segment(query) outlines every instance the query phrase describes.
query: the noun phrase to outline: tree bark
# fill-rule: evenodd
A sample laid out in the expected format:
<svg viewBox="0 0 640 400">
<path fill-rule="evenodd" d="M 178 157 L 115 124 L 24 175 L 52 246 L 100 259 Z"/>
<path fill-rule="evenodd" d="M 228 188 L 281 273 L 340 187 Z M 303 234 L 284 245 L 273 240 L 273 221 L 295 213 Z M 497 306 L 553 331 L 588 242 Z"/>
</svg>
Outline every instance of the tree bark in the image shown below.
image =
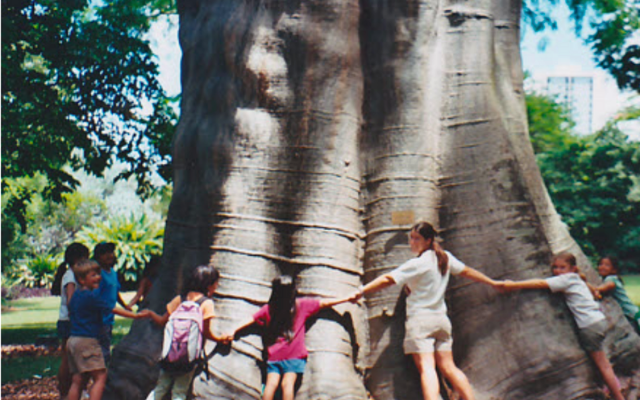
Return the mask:
<svg viewBox="0 0 640 400">
<path fill-rule="evenodd" d="M 160 312 L 181 287 L 185 271 L 208 262 L 221 270 L 214 323 L 217 333 L 230 331 L 269 299 L 271 279 L 283 273 L 295 275 L 302 296 L 340 297 L 411 258 L 405 235 L 414 221 L 427 219 L 440 229 L 443 245 L 461 260 L 497 279 L 520 279 L 548 276 L 550 256 L 561 251 L 575 252 L 585 267 L 589 263 L 568 233 L 550 201 L 536 165 L 527 131 L 519 47 L 520 2 L 516 0 L 450 1 L 323 0 L 305 1 L 178 1 L 182 50 L 182 114 L 174 146 L 175 188 L 166 228 L 162 274 L 151 295 L 153 307 Z M 541 291 L 501 295 L 484 286 L 454 279 L 448 293 L 449 312 L 454 326 L 454 356 L 473 384 L 478 399 L 569 399 L 599 396 L 597 373 L 578 344 L 573 321 L 561 298 Z M 309 363 L 296 399 L 365 399 L 369 390 L 375 399 L 422 399 L 413 361 L 403 355 L 404 305 L 398 287 L 374 294 L 361 306 L 347 304 L 321 313 L 308 330 Z M 258 332 L 249 330 L 230 347 L 207 345 L 209 374 L 201 373 L 194 380 L 195 399 L 256 399 L 260 397 L 262 345 Z M 152 388 L 162 331 L 147 322 L 138 322 L 116 351 L 106 399 L 139 399 Z M 620 376 L 639 378 L 640 342 L 614 305 L 607 304 L 608 321 L 618 321 L 608 335 L 608 350 Z"/>
</svg>

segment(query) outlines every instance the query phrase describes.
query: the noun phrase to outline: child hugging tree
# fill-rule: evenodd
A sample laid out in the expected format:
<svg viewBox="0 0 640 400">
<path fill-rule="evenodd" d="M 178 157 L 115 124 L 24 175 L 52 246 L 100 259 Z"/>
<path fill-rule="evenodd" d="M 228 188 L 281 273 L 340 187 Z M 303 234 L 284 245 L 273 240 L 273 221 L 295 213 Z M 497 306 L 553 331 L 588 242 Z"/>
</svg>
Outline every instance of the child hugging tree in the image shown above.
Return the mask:
<svg viewBox="0 0 640 400">
<path fill-rule="evenodd" d="M 296 290 L 293 278 L 285 275 L 274 279 L 272 283 L 272 292 L 268 303 L 255 313 L 252 318 L 237 328 L 229 338 L 233 338 L 237 332 L 253 324 L 265 326 L 264 343 L 268 348 L 267 377 L 262 399 L 267 400 L 273 399 L 279 386 L 282 386 L 282 400 L 294 400 L 295 386 L 299 376 L 304 373 L 308 352 L 305 344 L 306 320 L 322 309 L 356 299 L 352 296 L 339 299 L 318 299 L 307 297 L 296 298 Z"/>
<path fill-rule="evenodd" d="M 554 276 L 546 279 L 534 279 L 522 281 L 508 281 L 500 282 L 498 287 L 505 291 L 511 291 L 525 289 L 547 289 L 554 293 L 559 292 L 564 294 L 566 303 L 574 317 L 578 328 L 578 335 L 581 345 L 595 363 L 612 395 L 615 400 L 624 400 L 619 384 L 612 367 L 604 352 L 603 347 L 607 326 L 605 316 L 600 310 L 589 289 L 579 274 L 575 256 L 569 253 L 562 253 L 554 257 L 552 264 L 552 272 Z"/>
</svg>

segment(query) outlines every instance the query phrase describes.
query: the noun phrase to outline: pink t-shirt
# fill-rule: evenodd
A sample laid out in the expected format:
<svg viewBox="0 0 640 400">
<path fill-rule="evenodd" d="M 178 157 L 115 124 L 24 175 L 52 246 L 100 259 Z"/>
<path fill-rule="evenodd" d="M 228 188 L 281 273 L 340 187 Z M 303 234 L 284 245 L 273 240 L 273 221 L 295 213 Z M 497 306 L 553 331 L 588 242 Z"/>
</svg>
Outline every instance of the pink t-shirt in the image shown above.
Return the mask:
<svg viewBox="0 0 640 400">
<path fill-rule="evenodd" d="M 293 324 L 294 335 L 290 342 L 283 337 L 279 337 L 273 345 L 269 346 L 268 351 L 268 361 L 280 361 L 294 359 L 304 359 L 309 355 L 305 345 L 305 338 L 306 330 L 305 326 L 306 320 L 320 310 L 320 301 L 312 298 L 300 298 L 296 300 L 296 313 Z M 257 325 L 265 326 L 270 323 L 269 306 L 265 304 L 258 312 L 254 314 L 253 318 Z"/>
</svg>

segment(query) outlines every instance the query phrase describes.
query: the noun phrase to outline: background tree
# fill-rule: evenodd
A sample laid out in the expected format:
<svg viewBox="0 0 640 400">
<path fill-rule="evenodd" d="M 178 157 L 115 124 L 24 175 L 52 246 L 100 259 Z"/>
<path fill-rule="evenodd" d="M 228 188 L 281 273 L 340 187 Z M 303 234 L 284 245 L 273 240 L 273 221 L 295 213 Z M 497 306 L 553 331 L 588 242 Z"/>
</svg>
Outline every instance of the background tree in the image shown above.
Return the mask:
<svg viewBox="0 0 640 400">
<path fill-rule="evenodd" d="M 62 2 L 49 0 L 2 0 L 2 193 L 7 193 L 7 179 L 33 176 L 40 172 L 48 181 L 42 192 L 45 197 L 60 201 L 62 193 L 70 192 L 78 183 L 64 166 L 99 174 L 117 158 L 128 165 L 120 177 L 136 176 L 141 193 L 150 190 L 150 177 L 155 170 L 169 180 L 168 168 L 170 145 L 176 117 L 157 79 L 157 65 L 145 35 L 154 16 L 166 10 L 168 1 L 122 0 L 93 3 L 83 0 Z M 14 192 L 4 210 L 3 227 L 3 249 L 16 235 L 15 224 L 26 230 L 25 209 L 33 191 L 28 188 L 18 193 Z"/>
<path fill-rule="evenodd" d="M 181 289 L 183 275 L 198 264 L 211 263 L 223 272 L 216 307 L 215 330 L 229 331 L 268 299 L 270 279 L 282 273 L 295 275 L 302 295 L 340 296 L 411 258 L 405 236 L 414 220 L 425 219 L 438 225 L 446 248 L 492 277 L 518 279 L 548 275 L 551 255 L 563 251 L 576 252 L 583 266 L 587 261 L 556 212 L 545 189 L 528 136 L 519 47 L 521 6 L 520 0 L 465 3 L 398 1 L 249 2 L 179 2 L 183 100 L 173 157 L 175 187 L 167 223 L 161 275 L 149 298 L 157 312 Z M 503 296 L 478 285 L 453 280 L 448 299 L 454 327 L 456 357 L 475 387 L 479 399 L 573 398 L 600 395 L 595 372 L 577 341 L 572 320 L 560 298 L 534 292 Z M 375 294 L 361 307 L 347 305 L 320 315 L 308 332 L 309 365 L 297 399 L 364 399 L 368 388 L 376 399 L 420 399 L 419 383 L 412 363 L 402 354 L 404 308 L 397 289 Z M 194 378 L 195 398 L 255 399 L 260 397 L 262 346 L 258 336 L 251 331 L 228 349 L 217 348 L 208 361 L 209 373 Z M 161 330 L 141 321 L 115 350 L 106 399 L 143 398 L 154 383 L 151 366 L 160 348 Z M 638 377 L 640 343 L 618 310 L 608 306 L 614 322 L 607 347 L 622 377 Z"/>
</svg>

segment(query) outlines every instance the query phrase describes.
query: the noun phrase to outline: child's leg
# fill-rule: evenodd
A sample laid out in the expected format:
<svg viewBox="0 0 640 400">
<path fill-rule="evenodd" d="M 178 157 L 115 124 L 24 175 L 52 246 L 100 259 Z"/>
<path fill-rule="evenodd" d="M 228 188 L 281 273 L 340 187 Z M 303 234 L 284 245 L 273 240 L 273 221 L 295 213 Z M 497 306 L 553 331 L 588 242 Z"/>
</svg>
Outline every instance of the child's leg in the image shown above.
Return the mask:
<svg viewBox="0 0 640 400">
<path fill-rule="evenodd" d="M 451 384 L 456 392 L 460 394 L 464 400 L 474 400 L 473 392 L 470 384 L 465 374 L 455 365 L 451 351 L 438 351 L 435 353 L 436 357 L 436 363 L 440 371 Z"/>
<path fill-rule="evenodd" d="M 191 372 L 181 375 L 174 377 L 173 381 L 172 396 L 171 395 L 172 400 L 186 400 L 189 390 L 191 386 L 191 382 L 195 371 L 191 371 Z M 158 399 L 162 399 L 159 396 Z"/>
<path fill-rule="evenodd" d="M 625 400 L 621 392 L 620 386 L 612 367 L 604 351 L 593 351 L 588 353 L 598 368 L 604 380 L 612 395 L 615 400 Z"/>
<path fill-rule="evenodd" d="M 107 369 L 102 369 L 88 372 L 93 379 L 93 383 L 90 388 L 89 391 L 90 400 L 101 400 L 103 394 L 107 379 Z"/>
<path fill-rule="evenodd" d="M 415 363 L 420 374 L 422 391 L 424 400 L 437 400 L 439 396 L 439 383 L 437 373 L 435 369 L 435 363 L 434 352 L 428 353 L 416 353 L 412 354 Z"/>
<path fill-rule="evenodd" d="M 273 400 L 277 389 L 280 382 L 281 375 L 277 373 L 268 373 L 263 394 L 262 400 Z"/>
<path fill-rule="evenodd" d="M 108 365 L 110 360 L 110 350 L 112 339 L 112 331 L 113 325 L 104 325 L 101 330 L 98 340 L 101 348 L 104 360 L 105 365 Z"/>
<path fill-rule="evenodd" d="M 80 373 L 74 373 L 72 377 L 72 382 L 68 394 L 68 400 L 79 400 L 83 390 L 86 385 L 87 381 L 87 377 Z"/>
<path fill-rule="evenodd" d="M 146 400 L 160 400 L 164 398 L 166 394 L 170 392 L 173 381 L 172 376 L 168 374 L 163 370 L 161 369 L 157 384 L 155 388 L 151 391 Z"/>
<path fill-rule="evenodd" d="M 282 382 L 282 400 L 294 400 L 295 385 L 296 381 L 297 381 L 298 373 L 294 372 L 288 372 L 283 375 Z"/>
<path fill-rule="evenodd" d="M 72 375 L 69 369 L 69 361 L 68 354 L 66 349 L 67 339 L 62 339 L 61 348 L 61 362 L 58 373 L 57 377 L 58 381 L 58 388 L 61 398 L 64 398 L 68 394 L 72 381 Z"/>
</svg>

